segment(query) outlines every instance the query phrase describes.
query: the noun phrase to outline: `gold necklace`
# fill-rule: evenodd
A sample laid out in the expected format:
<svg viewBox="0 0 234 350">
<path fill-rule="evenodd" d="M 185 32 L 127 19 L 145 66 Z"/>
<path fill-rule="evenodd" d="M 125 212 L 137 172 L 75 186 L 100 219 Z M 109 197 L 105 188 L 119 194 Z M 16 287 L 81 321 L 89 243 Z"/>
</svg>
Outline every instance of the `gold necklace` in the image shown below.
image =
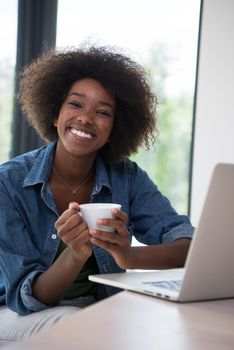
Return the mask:
<svg viewBox="0 0 234 350">
<path fill-rule="evenodd" d="M 67 184 L 63 177 L 59 174 L 55 167 L 53 167 L 53 169 L 56 175 L 65 186 L 71 190 L 73 195 L 76 195 L 77 191 L 90 179 L 93 174 L 92 170 L 91 173 L 79 184 L 76 188 L 72 188 L 69 184 Z"/>
</svg>

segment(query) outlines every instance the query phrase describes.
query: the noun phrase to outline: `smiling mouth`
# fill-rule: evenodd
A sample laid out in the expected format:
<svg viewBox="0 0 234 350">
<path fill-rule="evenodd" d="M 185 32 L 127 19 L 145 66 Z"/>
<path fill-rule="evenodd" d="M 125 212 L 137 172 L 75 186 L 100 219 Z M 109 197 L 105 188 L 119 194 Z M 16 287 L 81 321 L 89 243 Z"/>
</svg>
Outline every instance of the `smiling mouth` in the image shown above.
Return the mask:
<svg viewBox="0 0 234 350">
<path fill-rule="evenodd" d="M 80 137 L 78 138 L 87 139 L 92 139 L 96 136 L 95 135 L 87 132 L 85 132 L 75 128 L 70 128 L 70 132 L 74 135 Z"/>
</svg>

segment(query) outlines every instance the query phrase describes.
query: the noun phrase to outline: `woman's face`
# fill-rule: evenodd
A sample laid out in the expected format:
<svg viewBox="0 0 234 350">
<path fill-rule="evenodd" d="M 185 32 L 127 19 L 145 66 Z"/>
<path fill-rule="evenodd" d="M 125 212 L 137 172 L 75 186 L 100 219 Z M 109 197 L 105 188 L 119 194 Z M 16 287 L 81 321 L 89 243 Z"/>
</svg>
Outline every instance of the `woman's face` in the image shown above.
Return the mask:
<svg viewBox="0 0 234 350">
<path fill-rule="evenodd" d="M 57 128 L 59 140 L 58 141 L 58 147 L 62 146 L 71 155 L 80 157 L 87 156 L 95 157 L 96 153 L 101 147 L 107 143 L 113 126 L 115 110 L 115 98 L 97 81 L 90 78 L 85 78 L 74 83 L 71 88 L 64 102 L 61 107 L 58 118 L 54 124 Z"/>
</svg>

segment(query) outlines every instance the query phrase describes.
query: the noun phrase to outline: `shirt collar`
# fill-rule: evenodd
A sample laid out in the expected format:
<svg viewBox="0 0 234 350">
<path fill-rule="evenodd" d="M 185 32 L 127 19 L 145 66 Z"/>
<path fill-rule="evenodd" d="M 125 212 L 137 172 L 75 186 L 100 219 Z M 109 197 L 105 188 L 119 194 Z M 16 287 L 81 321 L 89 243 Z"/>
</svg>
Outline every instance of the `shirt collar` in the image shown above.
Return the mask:
<svg viewBox="0 0 234 350">
<path fill-rule="evenodd" d="M 40 149 L 36 157 L 35 158 L 34 163 L 28 174 L 25 179 L 24 183 L 24 187 L 34 185 L 40 183 L 46 183 L 48 180 L 51 171 L 53 160 L 54 153 L 57 141 L 55 141 Z"/>
<path fill-rule="evenodd" d="M 24 187 L 29 186 L 35 185 L 39 183 L 46 183 L 50 175 L 52 166 L 55 149 L 57 141 L 55 141 L 40 149 L 40 151 L 35 159 L 34 163 L 31 169 L 25 179 L 24 183 Z M 96 165 L 95 186 L 93 191 L 93 195 L 99 193 L 102 189 L 102 187 L 106 188 L 111 194 L 112 188 L 107 168 L 111 166 L 105 164 L 98 153 L 96 160 Z"/>
</svg>

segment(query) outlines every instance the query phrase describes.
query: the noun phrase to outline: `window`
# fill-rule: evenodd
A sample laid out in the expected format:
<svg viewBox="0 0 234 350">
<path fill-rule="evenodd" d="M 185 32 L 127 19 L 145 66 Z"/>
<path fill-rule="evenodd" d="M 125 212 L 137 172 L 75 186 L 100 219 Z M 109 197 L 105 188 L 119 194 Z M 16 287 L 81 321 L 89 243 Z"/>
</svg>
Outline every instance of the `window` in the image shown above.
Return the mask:
<svg viewBox="0 0 234 350">
<path fill-rule="evenodd" d="M 84 41 L 89 40 L 95 43 L 120 46 L 128 51 L 139 63 L 143 64 L 152 76 L 152 83 L 159 100 L 158 117 L 159 141 L 151 151 L 140 150 L 138 154 L 133 156 L 140 166 L 146 170 L 162 192 L 169 198 L 175 208 L 181 213 L 187 213 L 189 184 L 189 164 L 193 107 L 193 97 L 194 93 L 200 2 L 199 0 L 115 0 L 91 0 L 87 1 L 67 0 L 59 0 L 58 6 L 57 35 L 57 47 L 66 47 L 77 46 Z"/>
<path fill-rule="evenodd" d="M 1 44 L 0 57 L 0 163 L 1 163 L 9 159 L 9 156 L 11 144 L 11 127 L 13 103 L 14 87 L 14 77 L 15 71 L 16 51 L 17 29 L 17 10 L 18 0 L 8 0 L 4 6 L 1 6 L 0 19 L 0 40 Z"/>
</svg>

